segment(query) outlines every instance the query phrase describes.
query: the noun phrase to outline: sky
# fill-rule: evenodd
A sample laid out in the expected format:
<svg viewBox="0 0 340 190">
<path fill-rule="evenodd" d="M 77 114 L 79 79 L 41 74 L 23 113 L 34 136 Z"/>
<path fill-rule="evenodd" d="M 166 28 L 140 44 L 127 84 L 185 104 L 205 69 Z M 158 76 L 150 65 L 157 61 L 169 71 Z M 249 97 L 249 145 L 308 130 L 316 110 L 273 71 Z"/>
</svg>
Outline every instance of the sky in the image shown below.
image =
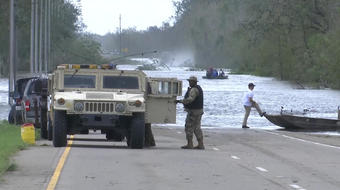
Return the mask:
<svg viewBox="0 0 340 190">
<path fill-rule="evenodd" d="M 172 23 L 170 18 L 175 15 L 175 8 L 173 5 L 173 0 L 81 0 L 80 4 L 82 11 L 82 19 L 84 23 L 87 27 L 86 31 L 89 32 L 98 34 L 103 35 L 109 32 L 114 32 L 118 31 L 119 27 L 119 17 L 121 14 L 121 25 L 122 29 L 124 29 L 136 27 L 137 30 L 146 30 L 150 26 L 162 26 L 162 22 L 168 22 Z"/>
</svg>

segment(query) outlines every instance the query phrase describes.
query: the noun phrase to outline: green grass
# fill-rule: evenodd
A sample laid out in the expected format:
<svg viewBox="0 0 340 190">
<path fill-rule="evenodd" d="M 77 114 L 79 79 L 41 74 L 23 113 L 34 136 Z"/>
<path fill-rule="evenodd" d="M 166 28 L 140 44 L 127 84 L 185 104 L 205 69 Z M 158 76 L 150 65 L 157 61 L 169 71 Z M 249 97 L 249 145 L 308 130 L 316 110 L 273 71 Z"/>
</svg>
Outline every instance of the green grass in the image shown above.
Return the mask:
<svg viewBox="0 0 340 190">
<path fill-rule="evenodd" d="M 10 162 L 10 156 L 14 154 L 16 152 L 25 148 L 26 144 L 22 141 L 21 136 L 21 130 L 20 126 L 11 125 L 6 121 L 0 121 L 0 175 L 4 173 L 4 172 L 8 170 L 12 170 L 16 168 L 15 165 Z"/>
<path fill-rule="evenodd" d="M 15 171 L 17 169 L 17 165 L 15 163 L 11 163 L 7 170 L 8 171 Z"/>
</svg>

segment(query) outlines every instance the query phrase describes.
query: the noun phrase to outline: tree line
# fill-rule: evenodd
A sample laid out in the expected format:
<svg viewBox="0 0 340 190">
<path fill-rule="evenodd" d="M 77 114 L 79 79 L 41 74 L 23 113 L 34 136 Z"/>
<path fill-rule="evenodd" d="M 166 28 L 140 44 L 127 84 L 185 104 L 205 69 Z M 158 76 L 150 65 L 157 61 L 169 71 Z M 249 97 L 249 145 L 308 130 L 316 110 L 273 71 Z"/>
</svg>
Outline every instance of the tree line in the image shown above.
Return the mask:
<svg viewBox="0 0 340 190">
<path fill-rule="evenodd" d="M 175 23 L 172 27 L 168 23 L 164 23 L 162 27 L 151 27 L 145 31 L 137 31 L 133 29 L 122 31 L 122 38 L 130 39 L 127 46 L 135 51 L 142 49 L 158 49 L 166 51 L 186 48 L 193 52 L 195 65 L 200 68 L 215 67 L 222 67 L 231 68 L 234 72 L 249 73 L 264 76 L 272 76 L 284 80 L 289 80 L 301 83 L 312 83 L 327 87 L 340 88 L 340 81 L 336 79 L 340 78 L 340 40 L 340 2 L 336 0 L 208 0 L 183 0 L 175 3 L 176 8 Z M 113 39 L 103 46 L 107 48 L 116 49 L 119 36 L 118 32 L 114 34 L 107 34 L 104 39 Z"/>
<path fill-rule="evenodd" d="M 100 63 L 108 63 L 110 59 L 105 59 L 102 55 L 110 58 L 133 53 L 153 51 L 164 52 L 179 52 L 184 51 L 191 52 L 193 56 L 192 62 L 199 68 L 217 67 L 230 68 L 235 72 L 248 73 L 264 76 L 272 76 L 284 80 L 289 80 L 301 83 L 312 83 L 334 88 L 340 88 L 340 83 L 338 79 L 340 75 L 340 29 L 340 2 L 336 0 L 200 0 L 184 0 L 174 2 L 176 9 L 176 13 L 173 18 L 174 24 L 164 22 L 161 27 L 153 26 L 144 31 L 138 31 L 134 28 L 125 29 L 121 32 L 109 33 L 103 36 L 85 33 L 83 23 L 78 19 L 81 12 L 80 8 L 66 0 L 53 0 L 51 58 L 52 62 L 50 68 L 63 63 Z M 17 1 L 16 5 L 17 47 L 17 62 L 19 70 L 29 71 L 30 17 L 31 1 Z M 2 75 L 8 74 L 9 20 L 9 0 L 0 0 L 0 71 Z M 157 55 L 167 62 L 171 61 L 173 55 L 164 53 Z"/>
<path fill-rule="evenodd" d="M 340 89 L 340 56 L 339 52 L 340 48 L 340 2 L 336 0 L 223 0 L 206 1 L 202 0 L 184 0 L 177 4 L 177 19 L 176 26 L 184 29 L 190 38 L 196 53 L 196 64 L 203 66 L 211 65 L 229 67 L 241 72 L 253 73 L 258 75 L 273 76 L 283 80 L 291 80 L 306 83 L 317 83 L 323 86 L 328 86 Z"/>
<path fill-rule="evenodd" d="M 175 27 L 183 28 L 190 37 L 196 52 L 197 64 L 203 66 L 212 65 L 229 67 L 241 72 L 253 73 L 258 75 L 273 76 L 283 80 L 291 80 L 306 83 L 317 83 L 324 86 L 329 86 L 340 89 L 340 81 L 336 79 L 340 78 L 340 45 L 340 3 L 336 0 L 221 0 L 208 1 L 200 0 L 184 0 L 177 4 L 177 22 Z"/>
<path fill-rule="evenodd" d="M 52 6 L 51 25 L 51 61 L 49 67 L 49 71 L 53 70 L 58 64 L 80 64 L 84 63 L 91 64 L 106 63 L 106 61 L 101 55 L 101 44 L 94 40 L 93 34 L 84 33 L 83 30 L 85 26 L 79 19 L 81 13 L 81 9 L 69 1 L 65 0 L 53 0 Z M 15 1 L 16 43 L 16 56 L 17 72 L 30 72 L 30 50 L 31 16 L 31 8 L 32 4 L 30 0 L 20 1 L 20 0 Z M 9 17 L 10 13 L 9 4 L 9 0 L 0 0 L 0 75 L 5 77 L 8 76 L 9 66 Z"/>
</svg>

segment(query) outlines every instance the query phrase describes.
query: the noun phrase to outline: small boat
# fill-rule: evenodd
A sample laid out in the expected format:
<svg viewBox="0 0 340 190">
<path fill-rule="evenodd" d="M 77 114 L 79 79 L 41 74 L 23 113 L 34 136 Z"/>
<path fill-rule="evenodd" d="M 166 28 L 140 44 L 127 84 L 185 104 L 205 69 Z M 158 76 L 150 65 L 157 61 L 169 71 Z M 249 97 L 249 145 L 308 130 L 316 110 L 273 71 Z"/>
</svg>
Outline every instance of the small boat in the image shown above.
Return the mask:
<svg viewBox="0 0 340 190">
<path fill-rule="evenodd" d="M 283 114 L 275 115 L 266 114 L 265 117 L 272 123 L 281 127 L 292 130 L 300 130 L 321 131 L 331 131 L 340 130 L 340 120 L 336 119 L 315 118 L 309 117 L 290 115 Z"/>
<path fill-rule="evenodd" d="M 228 74 L 227 76 L 221 68 L 218 72 L 217 69 L 211 68 L 210 68 L 206 71 L 206 75 L 201 78 L 206 79 L 228 79 Z"/>
<path fill-rule="evenodd" d="M 202 76 L 203 79 L 228 79 L 228 75 L 224 75 L 226 76 L 219 76 L 215 77 L 209 76 Z"/>
</svg>

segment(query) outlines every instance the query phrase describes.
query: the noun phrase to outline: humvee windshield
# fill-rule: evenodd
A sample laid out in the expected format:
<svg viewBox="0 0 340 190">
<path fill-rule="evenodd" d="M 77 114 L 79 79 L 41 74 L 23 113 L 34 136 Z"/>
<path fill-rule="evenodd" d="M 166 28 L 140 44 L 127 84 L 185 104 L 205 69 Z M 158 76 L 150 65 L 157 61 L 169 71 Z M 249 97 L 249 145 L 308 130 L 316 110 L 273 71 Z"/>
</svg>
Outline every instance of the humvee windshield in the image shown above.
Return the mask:
<svg viewBox="0 0 340 190">
<path fill-rule="evenodd" d="M 130 76 L 104 76 L 103 79 L 103 88 L 110 89 L 139 89 L 138 77 Z"/>
<path fill-rule="evenodd" d="M 95 88 L 96 80 L 96 76 L 92 75 L 64 75 L 64 88 Z"/>
</svg>

